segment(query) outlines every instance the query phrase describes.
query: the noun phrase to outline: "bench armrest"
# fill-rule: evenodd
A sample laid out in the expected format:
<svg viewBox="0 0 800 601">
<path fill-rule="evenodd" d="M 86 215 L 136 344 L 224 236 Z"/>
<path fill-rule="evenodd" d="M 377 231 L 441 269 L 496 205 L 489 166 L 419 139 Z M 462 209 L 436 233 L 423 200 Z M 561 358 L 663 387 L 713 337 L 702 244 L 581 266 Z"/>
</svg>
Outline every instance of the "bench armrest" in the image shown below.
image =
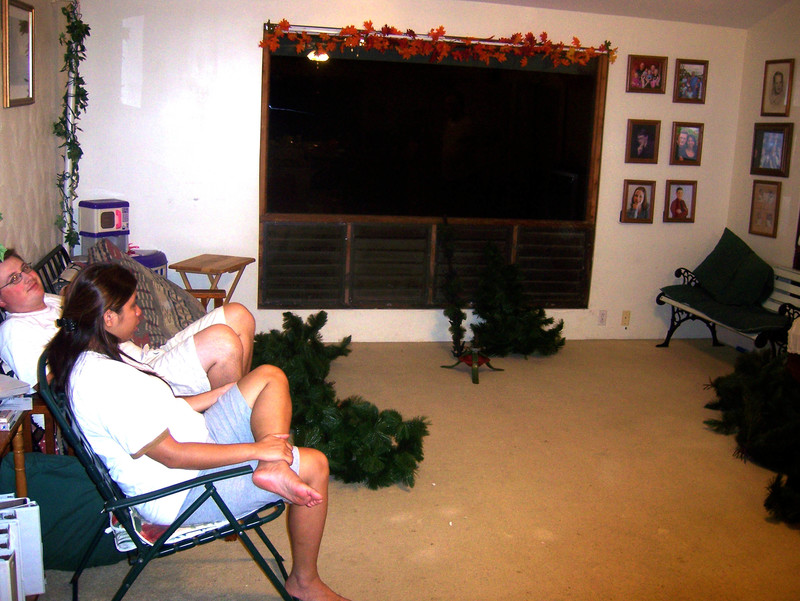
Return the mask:
<svg viewBox="0 0 800 601">
<path fill-rule="evenodd" d="M 676 270 L 674 275 L 677 277 L 682 278 L 682 284 L 686 284 L 694 286 L 698 285 L 699 283 L 696 277 L 691 270 L 681 267 Z"/>
<path fill-rule="evenodd" d="M 788 303 L 784 303 L 779 306 L 778 312 L 780 315 L 784 315 L 789 317 L 793 323 L 800 315 L 800 308 L 792 304 Z"/>
</svg>

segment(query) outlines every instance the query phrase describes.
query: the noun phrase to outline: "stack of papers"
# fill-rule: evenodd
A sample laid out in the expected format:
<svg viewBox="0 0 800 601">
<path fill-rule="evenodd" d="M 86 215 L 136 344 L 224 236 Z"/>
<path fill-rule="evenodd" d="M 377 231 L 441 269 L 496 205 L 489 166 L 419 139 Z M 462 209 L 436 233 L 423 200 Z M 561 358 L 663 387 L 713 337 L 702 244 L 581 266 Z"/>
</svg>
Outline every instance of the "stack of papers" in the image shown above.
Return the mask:
<svg viewBox="0 0 800 601">
<path fill-rule="evenodd" d="M 2 374 L 0 374 L 0 399 L 19 396 L 29 393 L 31 388 L 29 384 L 13 377 Z"/>
</svg>

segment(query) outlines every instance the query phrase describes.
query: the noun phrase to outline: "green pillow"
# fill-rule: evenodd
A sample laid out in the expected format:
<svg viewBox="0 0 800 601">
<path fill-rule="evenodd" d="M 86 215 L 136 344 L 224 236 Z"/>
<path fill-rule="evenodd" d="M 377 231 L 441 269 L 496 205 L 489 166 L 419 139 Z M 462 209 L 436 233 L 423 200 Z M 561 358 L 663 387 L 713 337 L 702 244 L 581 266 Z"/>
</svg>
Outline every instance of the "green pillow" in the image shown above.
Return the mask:
<svg viewBox="0 0 800 601">
<path fill-rule="evenodd" d="M 717 301 L 724 302 L 728 287 L 733 279 L 740 264 L 747 256 L 753 253 L 749 246 L 726 227 L 719 241 L 714 249 L 693 272 L 701 286 Z"/>
<path fill-rule="evenodd" d="M 722 299 L 717 299 L 729 305 L 757 305 L 764 301 L 772 291 L 774 280 L 774 272 L 771 266 L 764 261 L 756 253 L 752 253 L 742 260 L 728 286 Z"/>
</svg>

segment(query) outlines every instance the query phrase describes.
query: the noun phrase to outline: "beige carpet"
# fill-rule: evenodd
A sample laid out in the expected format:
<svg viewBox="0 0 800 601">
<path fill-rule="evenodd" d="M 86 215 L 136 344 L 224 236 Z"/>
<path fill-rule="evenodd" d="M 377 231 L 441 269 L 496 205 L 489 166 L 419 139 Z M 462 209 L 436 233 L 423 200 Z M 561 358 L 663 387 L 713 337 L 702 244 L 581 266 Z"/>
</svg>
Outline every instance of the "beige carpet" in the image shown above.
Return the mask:
<svg viewBox="0 0 800 601">
<path fill-rule="evenodd" d="M 334 482 L 329 521 L 319 566 L 324 578 L 336 589 L 356 601 L 460 600 L 625 601 L 797 601 L 800 597 L 800 531 L 770 520 L 762 506 L 770 472 L 733 458 L 734 440 L 706 430 L 702 420 L 719 415 L 703 407 L 714 395 L 703 387 L 711 378 L 731 372 L 736 352 L 729 348 L 712 348 L 708 340 L 675 340 L 669 349 L 655 348 L 655 341 L 569 341 L 560 354 L 547 358 L 498 358 L 492 362 L 504 372 L 481 371 L 479 385 L 472 385 L 467 369 L 443 370 L 438 366 L 451 362 L 448 343 L 354 344 L 352 355 L 335 360 L 331 375 L 340 398 L 357 393 L 380 407 L 398 409 L 404 416 L 427 415 L 432 424 L 416 486 L 408 491 L 397 487 L 375 491 Z M 270 600 L 278 598 L 238 542 L 219 542 L 151 563 L 125 599 L 216 600 Z M 123 564 L 88 570 L 81 579 L 81 600 L 110 599 L 127 566 Z M 46 601 L 68 599 L 68 573 L 48 570 Z M 283 526 L 270 529 L 280 550 L 288 550 Z"/>
</svg>

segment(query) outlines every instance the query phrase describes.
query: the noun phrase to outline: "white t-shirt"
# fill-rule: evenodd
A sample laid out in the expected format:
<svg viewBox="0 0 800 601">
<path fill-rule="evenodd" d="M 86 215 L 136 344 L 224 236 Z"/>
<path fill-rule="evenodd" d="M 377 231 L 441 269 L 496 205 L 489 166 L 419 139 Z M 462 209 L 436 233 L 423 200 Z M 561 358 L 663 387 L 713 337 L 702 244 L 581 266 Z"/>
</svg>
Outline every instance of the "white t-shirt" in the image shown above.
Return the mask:
<svg viewBox="0 0 800 601">
<path fill-rule="evenodd" d="M 126 495 L 132 496 L 175 484 L 194 477 L 198 474 L 197 470 L 172 469 L 144 455 L 134 460 L 134 456 L 167 430 L 178 442 L 211 442 L 202 414 L 195 411 L 183 399 L 175 397 L 163 381 L 140 371 L 134 366 L 111 359 L 95 352 L 88 351 L 79 356 L 70 378 L 69 394 L 77 421 L 89 443 L 108 468 L 110 474 Z M 158 524 L 169 524 L 176 518 L 188 490 L 136 507 L 146 521 Z"/>
<path fill-rule="evenodd" d="M 37 371 L 38 360 L 44 348 L 59 329 L 55 322 L 61 316 L 61 297 L 50 294 L 44 294 L 45 309 L 26 313 L 14 313 L 8 312 L 6 318 L 0 325 L 0 357 L 7 367 L 13 370 L 17 378 L 31 385 L 35 385 L 37 381 Z"/>
</svg>

